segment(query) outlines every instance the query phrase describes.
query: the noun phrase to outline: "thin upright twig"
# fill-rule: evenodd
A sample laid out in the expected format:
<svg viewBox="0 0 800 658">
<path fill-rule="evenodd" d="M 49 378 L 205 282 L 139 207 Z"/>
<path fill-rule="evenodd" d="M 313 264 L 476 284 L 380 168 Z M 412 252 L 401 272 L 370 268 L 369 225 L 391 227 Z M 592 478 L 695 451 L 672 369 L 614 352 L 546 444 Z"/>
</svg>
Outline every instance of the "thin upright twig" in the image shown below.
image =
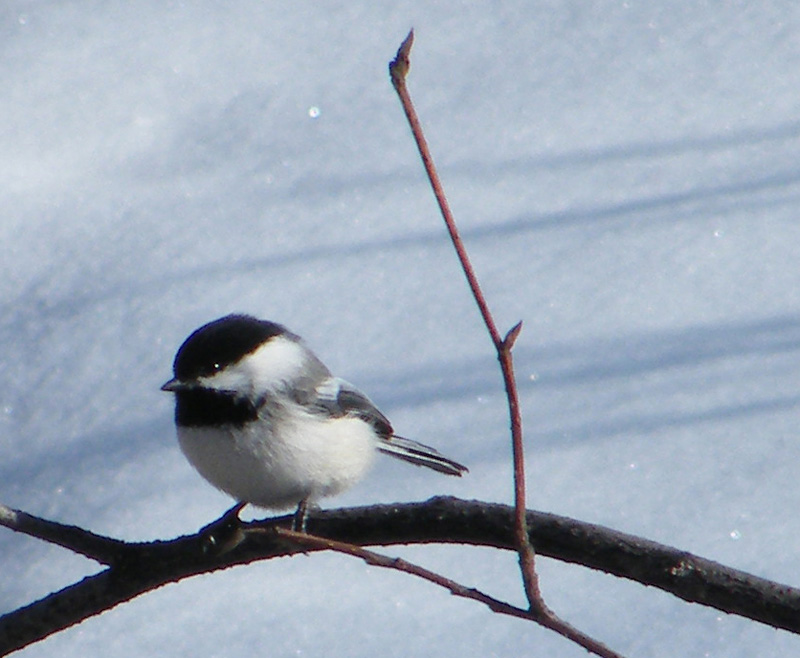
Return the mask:
<svg viewBox="0 0 800 658">
<path fill-rule="evenodd" d="M 520 562 L 526 594 L 532 608 L 544 605 L 539 588 L 535 568 L 535 555 L 529 540 L 525 522 L 526 500 L 522 422 L 513 367 L 512 348 L 522 328 L 522 322 L 518 323 L 502 338 L 498 330 L 462 240 L 445 194 L 406 83 L 406 79 L 410 66 L 409 56 L 414 36 L 412 29 L 401 45 L 394 60 L 389 65 L 391 81 L 399 97 L 406 116 L 447 229 L 470 288 L 497 353 L 501 368 L 508 402 L 513 449 L 516 534 Z"/>
<path fill-rule="evenodd" d="M 493 342 L 498 352 L 502 347 L 502 340 L 482 291 L 457 227 L 436 169 L 416 111 L 410 97 L 405 80 L 410 68 L 409 54 L 415 37 L 412 29 L 401 45 L 394 60 L 389 65 L 391 81 L 398 95 L 415 139 L 424 165 L 447 228 L 468 283 Z"/>
<path fill-rule="evenodd" d="M 399 48 L 395 58 L 389 65 L 390 78 L 402 105 L 447 229 L 474 298 L 495 348 L 502 372 L 508 404 L 512 442 L 514 482 L 515 538 L 523 585 L 532 616 L 543 625 L 556 631 L 578 643 L 588 650 L 603 655 L 616 655 L 604 646 L 578 631 L 561 619 L 546 605 L 539 586 L 535 563 L 535 552 L 530 541 L 526 521 L 526 495 L 522 421 L 513 364 L 512 349 L 522 327 L 522 322 L 518 323 L 501 338 L 452 214 L 405 80 L 411 65 L 409 57 L 414 37 L 412 29 Z"/>
</svg>

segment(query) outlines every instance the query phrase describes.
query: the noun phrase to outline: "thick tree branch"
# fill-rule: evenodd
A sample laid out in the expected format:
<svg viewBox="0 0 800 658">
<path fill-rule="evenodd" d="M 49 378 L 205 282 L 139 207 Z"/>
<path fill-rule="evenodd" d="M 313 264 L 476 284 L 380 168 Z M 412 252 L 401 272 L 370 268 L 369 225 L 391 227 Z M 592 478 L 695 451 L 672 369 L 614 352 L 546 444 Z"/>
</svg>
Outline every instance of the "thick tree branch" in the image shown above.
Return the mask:
<svg viewBox="0 0 800 658">
<path fill-rule="evenodd" d="M 187 577 L 261 560 L 293 554 L 304 550 L 268 532 L 250 535 L 241 543 L 227 541 L 233 533 L 228 526 L 230 519 L 224 518 L 195 534 L 165 542 L 127 543 L 93 534 L 71 526 L 61 526 L 73 534 L 69 543 L 58 537 L 44 538 L 62 546 L 81 543 L 76 537 L 84 533 L 93 541 L 108 547 L 94 552 L 118 555 L 111 567 L 36 602 L 0 617 L 0 656 L 13 651 L 146 592 Z M 684 599 L 800 634 L 800 591 L 703 559 L 687 552 L 602 527 L 551 514 L 529 511 L 526 518 L 531 540 L 539 554 L 577 564 L 659 588 Z M 314 512 L 308 520 L 308 531 L 314 535 L 361 546 L 431 543 L 465 544 L 515 550 L 514 511 L 510 506 L 447 498 L 436 498 L 422 503 L 374 506 Z M 21 513 L 2 507 L 0 524 L 39 538 L 42 533 L 30 532 L 38 523 L 50 523 L 27 514 L 26 518 L 35 523 L 15 524 L 12 517 Z M 244 530 L 290 526 L 291 516 L 244 524 Z M 220 551 L 214 547 L 231 545 L 233 549 Z"/>
<path fill-rule="evenodd" d="M 128 545 L 121 541 L 95 534 L 81 528 L 42 519 L 0 504 L 0 524 L 24 534 L 58 545 L 103 564 L 109 565 L 118 560 L 121 554 L 127 550 Z"/>
</svg>

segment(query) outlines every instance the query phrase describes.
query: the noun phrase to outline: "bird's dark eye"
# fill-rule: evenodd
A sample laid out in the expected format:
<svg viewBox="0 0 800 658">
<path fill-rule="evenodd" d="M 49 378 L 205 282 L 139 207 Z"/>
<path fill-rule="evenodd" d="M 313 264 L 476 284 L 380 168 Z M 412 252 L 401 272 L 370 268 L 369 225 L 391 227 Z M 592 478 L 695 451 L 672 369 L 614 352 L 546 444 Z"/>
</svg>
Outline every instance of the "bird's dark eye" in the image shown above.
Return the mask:
<svg viewBox="0 0 800 658">
<path fill-rule="evenodd" d="M 219 371 L 221 369 L 221 365 L 218 363 L 214 363 L 212 367 L 215 372 Z"/>
</svg>

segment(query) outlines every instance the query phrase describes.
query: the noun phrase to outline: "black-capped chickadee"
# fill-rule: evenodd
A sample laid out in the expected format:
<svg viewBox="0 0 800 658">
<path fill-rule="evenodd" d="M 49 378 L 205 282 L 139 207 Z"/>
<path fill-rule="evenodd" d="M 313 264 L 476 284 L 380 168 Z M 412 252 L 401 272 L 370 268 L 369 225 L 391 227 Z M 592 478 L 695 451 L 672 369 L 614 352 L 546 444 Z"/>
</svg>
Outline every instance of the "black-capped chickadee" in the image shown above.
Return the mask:
<svg viewBox="0 0 800 658">
<path fill-rule="evenodd" d="M 183 342 L 174 359 L 174 377 L 162 386 L 162 390 L 175 393 L 175 420 L 180 447 L 190 462 L 205 479 L 240 502 L 271 509 L 284 509 L 296 506 L 304 524 L 306 502 L 343 492 L 363 477 L 377 451 L 457 477 L 468 469 L 425 445 L 395 435 L 389 421 L 364 394 L 350 384 L 334 376 L 297 335 L 278 324 L 245 315 L 229 315 L 200 327 Z"/>
</svg>

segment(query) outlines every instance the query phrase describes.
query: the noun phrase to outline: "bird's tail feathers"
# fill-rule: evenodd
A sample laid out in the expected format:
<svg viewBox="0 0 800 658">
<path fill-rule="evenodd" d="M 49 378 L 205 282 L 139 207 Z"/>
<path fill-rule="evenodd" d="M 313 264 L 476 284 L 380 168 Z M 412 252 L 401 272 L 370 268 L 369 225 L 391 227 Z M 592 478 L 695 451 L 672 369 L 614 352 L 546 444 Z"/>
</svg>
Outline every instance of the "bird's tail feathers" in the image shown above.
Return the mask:
<svg viewBox="0 0 800 658">
<path fill-rule="evenodd" d="M 467 467 L 444 456 L 433 448 L 412 440 L 397 436 L 392 436 L 380 442 L 379 448 L 381 452 L 419 466 L 424 466 L 445 474 L 459 476 L 468 471 Z"/>
</svg>

